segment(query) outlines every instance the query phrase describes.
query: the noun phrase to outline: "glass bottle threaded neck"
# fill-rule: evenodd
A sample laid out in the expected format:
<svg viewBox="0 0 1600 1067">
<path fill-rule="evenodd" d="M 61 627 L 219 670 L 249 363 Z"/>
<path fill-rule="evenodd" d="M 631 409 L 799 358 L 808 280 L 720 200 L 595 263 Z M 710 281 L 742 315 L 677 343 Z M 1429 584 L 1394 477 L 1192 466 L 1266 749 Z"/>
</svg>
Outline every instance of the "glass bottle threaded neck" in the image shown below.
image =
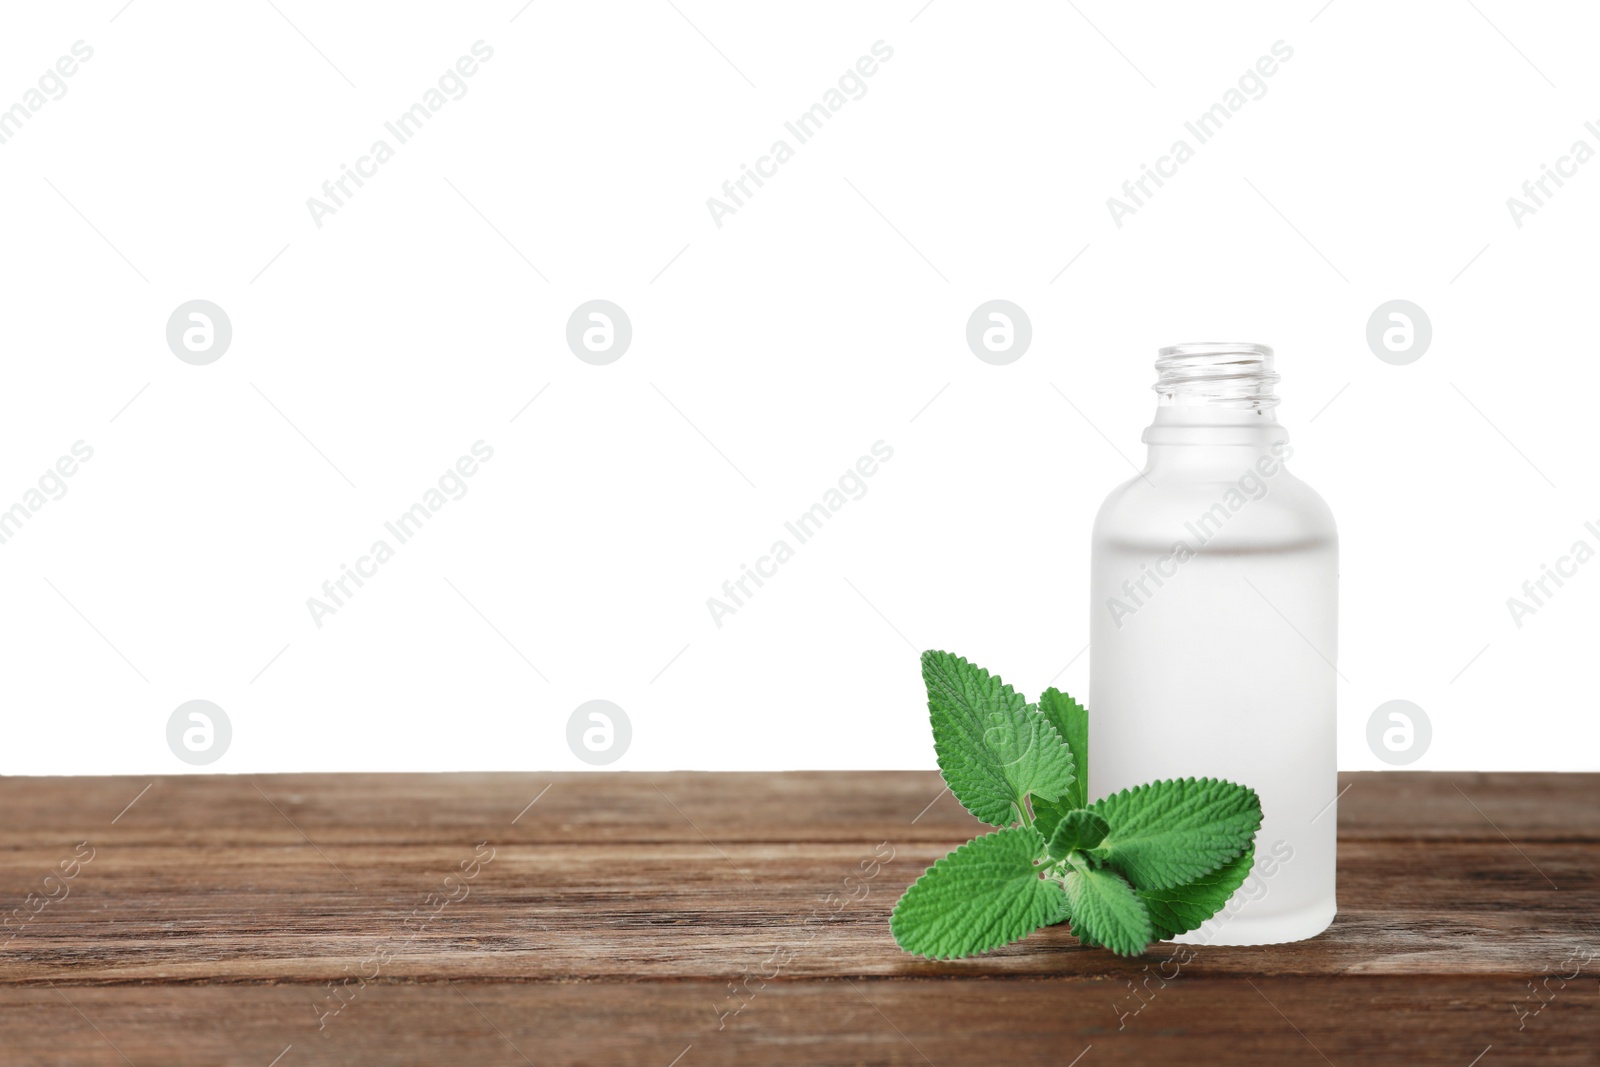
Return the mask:
<svg viewBox="0 0 1600 1067">
<path fill-rule="evenodd" d="M 1199 407 L 1265 412 L 1277 406 L 1279 399 L 1272 389 L 1280 378 L 1274 371 L 1273 350 L 1268 346 L 1250 343 L 1206 342 L 1175 345 L 1160 349 L 1157 362 L 1158 382 L 1152 387 L 1158 394 L 1160 407 Z"/>
</svg>

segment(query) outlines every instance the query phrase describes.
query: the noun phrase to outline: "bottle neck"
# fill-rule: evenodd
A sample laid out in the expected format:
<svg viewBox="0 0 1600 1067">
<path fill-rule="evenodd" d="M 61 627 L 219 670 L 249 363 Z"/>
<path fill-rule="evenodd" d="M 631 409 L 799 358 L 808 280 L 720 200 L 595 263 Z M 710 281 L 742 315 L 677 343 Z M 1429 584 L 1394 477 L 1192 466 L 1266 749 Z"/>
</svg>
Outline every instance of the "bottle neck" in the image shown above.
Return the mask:
<svg viewBox="0 0 1600 1067">
<path fill-rule="evenodd" d="M 1154 422 L 1144 431 L 1143 440 L 1149 447 L 1148 470 L 1175 468 L 1227 469 L 1247 467 L 1260 456 L 1285 454 L 1288 435 L 1274 415 L 1279 399 L 1272 390 L 1279 378 L 1273 369 L 1273 351 L 1266 346 L 1243 343 L 1198 343 L 1162 348 L 1157 364 L 1158 380 L 1154 388 L 1159 398 Z"/>
<path fill-rule="evenodd" d="M 1207 342 L 1176 345 L 1161 349 L 1157 360 L 1158 380 L 1154 387 L 1162 407 L 1199 408 L 1217 411 L 1269 412 L 1279 404 L 1273 388 L 1280 379 L 1274 369 L 1274 355 L 1271 347 L 1250 343 Z"/>
</svg>

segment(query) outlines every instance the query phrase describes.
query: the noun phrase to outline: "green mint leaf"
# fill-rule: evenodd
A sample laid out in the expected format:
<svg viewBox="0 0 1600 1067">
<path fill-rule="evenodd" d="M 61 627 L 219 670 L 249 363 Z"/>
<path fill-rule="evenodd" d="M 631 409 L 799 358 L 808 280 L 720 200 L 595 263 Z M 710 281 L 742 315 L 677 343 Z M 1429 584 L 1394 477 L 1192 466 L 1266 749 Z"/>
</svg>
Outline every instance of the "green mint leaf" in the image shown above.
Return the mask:
<svg viewBox="0 0 1600 1067">
<path fill-rule="evenodd" d="M 1019 826 L 995 831 L 965 844 L 931 866 L 904 894 L 895 907 L 890 924 L 894 938 L 903 950 L 938 960 L 973 955 L 1017 940 L 1054 921 L 1063 909 L 1063 888 L 1058 882 L 1041 878 L 1035 862 L 1044 856 L 1044 842 L 1032 828 Z"/>
<path fill-rule="evenodd" d="M 1087 805 L 1088 787 L 1088 714 L 1086 709 L 1070 696 L 1052 687 L 1044 691 L 1039 700 L 1040 711 L 1048 718 L 1072 753 L 1075 771 L 1075 781 L 1062 799 L 1066 808 L 1082 808 Z"/>
<path fill-rule="evenodd" d="M 1053 801 L 1065 794 L 1074 780 L 1074 760 L 1050 721 L 1001 679 L 957 656 L 941 651 L 927 651 L 922 654 L 922 673 L 927 688 L 935 748 L 941 772 L 959 802 L 976 817 L 993 826 L 1004 826 L 1014 821 L 1013 808 L 1022 809 L 1030 792 Z"/>
<path fill-rule="evenodd" d="M 1048 854 L 1055 859 L 1064 859 L 1072 850 L 1087 850 L 1099 846 L 1109 831 L 1109 825 L 1101 815 L 1092 811 L 1080 809 L 1067 812 L 1062 816 L 1053 831 L 1048 844 Z"/>
<path fill-rule="evenodd" d="M 1120 955 L 1135 955 L 1142 952 L 1152 939 L 1153 927 L 1146 907 L 1126 880 L 1113 869 L 1095 867 L 1076 856 L 1065 878 L 1065 890 L 1073 923 L 1073 931 L 1085 944 L 1103 946 Z"/>
<path fill-rule="evenodd" d="M 1029 798 L 1034 817 L 1034 826 L 1048 842 L 1062 818 L 1072 808 L 1061 801 L 1050 801 L 1034 795 Z"/>
<path fill-rule="evenodd" d="M 1238 857 L 1217 870 L 1192 882 L 1162 890 L 1135 890 L 1151 915 L 1156 940 L 1165 940 L 1196 929 L 1220 910 L 1244 881 L 1253 865 L 1254 844 Z"/>
<path fill-rule="evenodd" d="M 1059 905 L 1057 910 L 1047 921 L 1046 925 L 1055 925 L 1070 922 L 1071 914 L 1068 900 L 1064 891 L 1059 896 Z"/>
<path fill-rule="evenodd" d="M 1088 808 L 1103 816 L 1111 829 L 1093 855 L 1116 868 L 1136 886 L 1148 890 L 1166 889 L 1194 881 L 1235 859 L 1250 846 L 1262 820 L 1259 798 L 1252 789 L 1223 780 L 1186 778 L 1152 782 L 1103 798 Z"/>
</svg>

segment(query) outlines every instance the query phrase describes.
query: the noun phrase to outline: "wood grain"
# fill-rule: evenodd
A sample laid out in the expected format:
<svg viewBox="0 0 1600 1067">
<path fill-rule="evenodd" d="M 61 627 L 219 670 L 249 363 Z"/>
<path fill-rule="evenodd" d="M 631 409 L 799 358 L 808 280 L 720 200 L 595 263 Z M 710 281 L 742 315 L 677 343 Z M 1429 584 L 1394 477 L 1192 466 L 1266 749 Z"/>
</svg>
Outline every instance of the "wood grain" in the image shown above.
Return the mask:
<svg viewBox="0 0 1600 1067">
<path fill-rule="evenodd" d="M 251 1063 L 336 1063 L 669 1063 L 689 1046 L 679 1067 L 721 1062 L 1066 1063 L 1092 1044 L 1080 1067 L 1184 1056 L 1197 1063 L 1455 1063 L 1538 1063 L 1600 1063 L 1600 775 L 1382 773 L 1341 776 L 1339 918 L 1324 936 L 1292 946 L 1202 949 L 1178 968 L 1167 945 L 1131 961 L 1083 948 L 1058 928 L 976 960 L 935 963 L 902 955 L 887 934 L 887 911 L 924 867 L 979 830 L 930 773 L 319 775 L 0 780 L 0 899 L 13 922 L 0 936 L 0 1063 Z"/>
</svg>

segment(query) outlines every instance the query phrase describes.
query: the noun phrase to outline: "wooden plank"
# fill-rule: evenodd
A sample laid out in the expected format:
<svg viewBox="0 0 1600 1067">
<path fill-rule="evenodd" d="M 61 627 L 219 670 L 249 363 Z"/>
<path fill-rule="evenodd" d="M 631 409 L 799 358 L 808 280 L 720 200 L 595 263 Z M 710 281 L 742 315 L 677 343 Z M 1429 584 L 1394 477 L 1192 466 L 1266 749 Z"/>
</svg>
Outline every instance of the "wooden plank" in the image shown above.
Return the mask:
<svg viewBox="0 0 1600 1067">
<path fill-rule="evenodd" d="M 701 774 L 576 773 L 549 774 L 201 775 L 150 778 L 0 779 L 0 809 L 18 814 L 5 845 L 52 843 L 101 831 L 137 795 L 141 799 L 116 823 L 123 840 L 140 844 L 214 843 L 223 825 L 235 844 L 288 844 L 301 840 L 292 823 L 321 843 L 449 843 L 490 838 L 503 842 L 609 844 L 703 841 L 701 829 L 715 830 L 718 841 L 862 841 L 893 825 L 905 839 L 942 840 L 974 832 L 978 826 L 947 793 L 937 772 L 886 772 L 858 775 L 820 772 Z"/>
<path fill-rule="evenodd" d="M 1600 842 L 1600 774 L 1481 772 L 1345 772 L 1340 774 L 1339 839 L 1454 840 L 1579 841 Z"/>
<path fill-rule="evenodd" d="M 1332 986 L 1316 978 L 1203 978 L 1180 972 L 1179 978 L 1146 993 L 1136 1016 L 1130 989 L 1118 980 L 777 980 L 757 990 L 735 1016 L 724 983 L 376 983 L 351 987 L 335 1016 L 325 987 L 306 985 L 12 988 L 0 990 L 0 1044 L 9 1062 L 43 1065 L 75 1064 L 269 1067 L 311 1067 L 371 1063 L 506 1065 L 603 1064 L 621 1067 L 742 1067 L 764 1063 L 878 1064 L 905 1067 L 1013 1064 L 1147 1067 L 1152 1064 L 1336 1064 L 1340 1067 L 1451 1067 L 1520 1065 L 1593 1067 L 1600 999 L 1593 977 L 1557 991 L 1536 1016 L 1516 1014 L 1530 995 L 1521 980 L 1478 977 L 1347 977 Z"/>
<path fill-rule="evenodd" d="M 586 846 L 492 846 L 494 858 L 458 890 L 443 882 L 474 847 L 281 846 L 266 850 L 213 847 L 101 848 L 71 885 L 70 895 L 39 912 L 0 955 L 0 983 L 62 981 L 326 979 L 382 951 L 392 956 L 383 973 L 404 978 L 487 976 L 545 980 L 736 975 L 741 964 L 758 962 L 778 944 L 797 948 L 789 973 L 804 976 L 1027 975 L 1127 976 L 1139 969 L 1104 952 L 1084 950 L 1058 928 L 974 960 L 929 963 L 900 953 L 888 934 L 887 917 L 900 892 L 945 850 L 920 844 L 889 846 L 875 878 L 862 875 L 875 853 L 865 845 L 701 844 L 634 846 L 623 856 Z M 1599 849 L 1586 845 L 1528 843 L 1520 853 L 1504 845 L 1434 843 L 1415 856 L 1383 843 L 1351 842 L 1342 851 L 1340 918 L 1323 937 L 1291 946 L 1203 949 L 1208 972 L 1231 974 L 1450 973 L 1529 974 L 1563 942 L 1600 948 L 1590 920 L 1600 913 Z M 7 900 L 23 896 L 22 873 L 49 870 L 52 852 L 13 853 L 0 885 Z"/>
<path fill-rule="evenodd" d="M 468 841 L 611 843 L 703 840 L 701 832 L 717 841 L 961 841 L 980 829 L 945 790 L 937 772 L 906 772 L 436 774 L 0 778 L 0 808 L 7 816 L 0 848 L 61 843 L 105 836 L 115 816 L 118 840 L 131 844 L 214 844 L 222 834 L 234 845 L 289 844 L 302 840 L 295 825 L 320 844 L 449 843 Z M 1600 840 L 1600 775 L 1480 773 L 1347 772 L 1340 775 L 1339 822 L 1341 837 L 1498 839 L 1494 825 L 1518 840 Z"/>
</svg>

